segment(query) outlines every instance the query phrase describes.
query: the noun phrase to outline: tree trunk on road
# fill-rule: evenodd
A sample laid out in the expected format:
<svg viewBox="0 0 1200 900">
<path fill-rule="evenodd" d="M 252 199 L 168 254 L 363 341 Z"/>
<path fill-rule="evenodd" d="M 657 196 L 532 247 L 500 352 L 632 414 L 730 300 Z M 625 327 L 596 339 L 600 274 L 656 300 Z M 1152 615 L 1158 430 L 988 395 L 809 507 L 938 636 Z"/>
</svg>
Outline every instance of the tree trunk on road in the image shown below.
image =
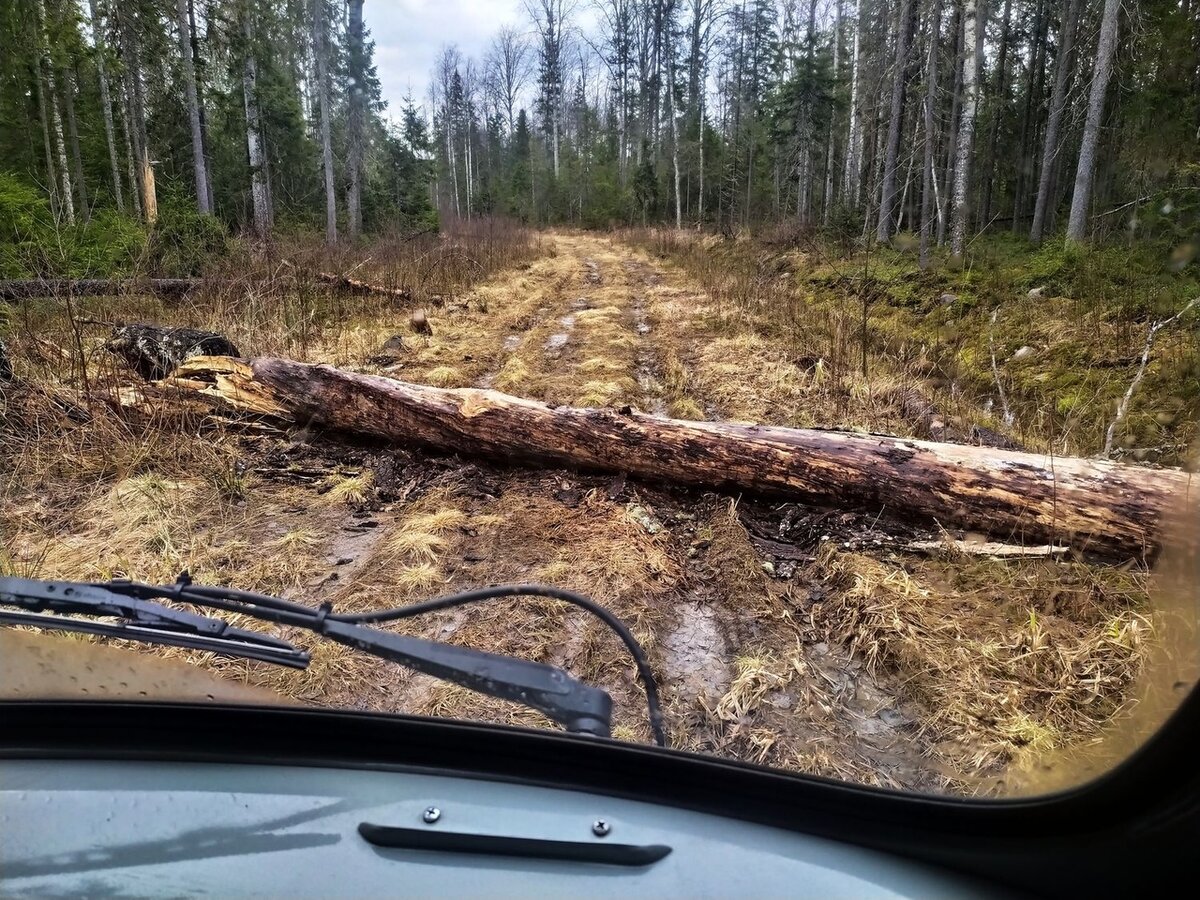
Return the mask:
<svg viewBox="0 0 1200 900">
<path fill-rule="evenodd" d="M 1177 470 L 1148 470 L 1093 460 L 1046 457 L 1038 454 L 840 432 L 665 419 L 627 410 L 552 408 L 539 402 L 478 389 L 441 389 L 275 358 L 247 360 L 203 356 L 186 362 L 168 384 L 171 390 L 206 397 L 233 409 L 371 439 L 526 463 L 623 473 L 706 487 L 759 492 L 829 506 L 886 509 L 892 514 L 935 520 L 945 526 L 984 531 L 1006 541 L 1067 544 L 1112 557 L 1155 553 L 1167 521 L 1186 501 L 1191 475 Z"/>
</svg>

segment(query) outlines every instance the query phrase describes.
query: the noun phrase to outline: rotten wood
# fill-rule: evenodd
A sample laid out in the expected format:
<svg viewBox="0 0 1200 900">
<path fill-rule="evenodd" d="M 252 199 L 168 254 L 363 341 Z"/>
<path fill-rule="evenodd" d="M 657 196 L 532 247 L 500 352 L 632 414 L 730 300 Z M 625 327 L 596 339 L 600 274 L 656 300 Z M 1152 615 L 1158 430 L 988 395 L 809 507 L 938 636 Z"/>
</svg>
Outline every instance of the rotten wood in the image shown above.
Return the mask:
<svg viewBox="0 0 1200 900">
<path fill-rule="evenodd" d="M 1112 558 L 1155 554 L 1176 513 L 1196 515 L 1190 474 L 1181 471 L 1143 469 L 1101 460 L 1048 457 L 1040 454 L 843 432 L 665 419 L 629 410 L 560 408 L 487 390 L 435 388 L 276 358 L 239 359 L 198 357 L 185 362 L 165 385 L 206 397 L 220 406 L 368 439 L 531 464 L 573 467 L 727 490 L 755 492 L 829 507 L 872 510 L 982 532 L 999 541 L 1021 544 L 1061 544 Z"/>
<path fill-rule="evenodd" d="M 413 298 L 410 290 L 405 288 L 391 288 L 366 282 L 343 275 L 325 272 L 318 272 L 318 279 L 323 282 L 334 286 L 351 293 L 369 295 L 379 295 L 386 296 L 398 301 L 407 302 Z"/>
</svg>

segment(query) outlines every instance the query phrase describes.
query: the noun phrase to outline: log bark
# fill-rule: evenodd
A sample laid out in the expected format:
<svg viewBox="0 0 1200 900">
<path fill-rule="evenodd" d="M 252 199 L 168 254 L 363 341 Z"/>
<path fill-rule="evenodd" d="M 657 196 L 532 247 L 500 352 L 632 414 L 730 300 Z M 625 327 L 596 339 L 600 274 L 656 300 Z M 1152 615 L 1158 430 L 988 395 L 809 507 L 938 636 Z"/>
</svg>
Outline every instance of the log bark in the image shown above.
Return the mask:
<svg viewBox="0 0 1200 900">
<path fill-rule="evenodd" d="M 381 295 L 391 297 L 400 301 L 408 301 L 412 299 L 412 292 L 406 288 L 392 288 L 373 284 L 349 277 L 321 271 L 318 275 L 319 280 L 351 293 Z"/>
<path fill-rule="evenodd" d="M 983 532 L 1008 543 L 1061 544 L 1107 556 L 1152 556 L 1177 509 L 1195 514 L 1190 475 L 1181 471 L 1141 469 L 1098 460 L 1047 457 L 1039 454 L 841 432 L 665 419 L 633 411 L 555 407 L 486 390 L 434 388 L 275 358 L 240 359 L 197 357 L 182 364 L 170 386 L 207 397 L 228 408 L 376 440 L 532 464 L 562 466 L 617 473 L 719 489 L 751 491 L 826 506 L 875 509 Z"/>
</svg>

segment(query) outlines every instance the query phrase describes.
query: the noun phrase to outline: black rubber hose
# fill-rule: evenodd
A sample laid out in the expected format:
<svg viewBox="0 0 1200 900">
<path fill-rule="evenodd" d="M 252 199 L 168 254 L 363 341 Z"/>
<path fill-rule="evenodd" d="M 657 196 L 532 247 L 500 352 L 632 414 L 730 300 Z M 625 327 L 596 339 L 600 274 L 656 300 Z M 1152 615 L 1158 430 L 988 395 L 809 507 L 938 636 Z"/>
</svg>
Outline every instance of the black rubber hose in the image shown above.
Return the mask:
<svg viewBox="0 0 1200 900">
<path fill-rule="evenodd" d="M 530 584 L 515 584 L 479 588 L 391 609 L 351 615 L 330 615 L 331 619 L 352 624 L 389 622 L 471 603 L 507 597 L 526 596 L 541 596 L 573 604 L 593 614 L 612 629 L 630 652 L 645 690 L 651 730 L 656 744 L 667 747 L 665 730 L 656 681 L 640 644 L 621 620 L 603 606 L 582 595 L 566 589 L 550 586 Z"/>
</svg>

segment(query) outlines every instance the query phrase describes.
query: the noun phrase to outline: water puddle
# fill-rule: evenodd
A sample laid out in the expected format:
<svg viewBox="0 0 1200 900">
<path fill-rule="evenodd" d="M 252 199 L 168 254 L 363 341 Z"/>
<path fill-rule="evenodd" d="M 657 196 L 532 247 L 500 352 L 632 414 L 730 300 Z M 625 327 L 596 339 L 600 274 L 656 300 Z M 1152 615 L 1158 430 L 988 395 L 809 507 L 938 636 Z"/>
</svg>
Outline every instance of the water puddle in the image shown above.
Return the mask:
<svg viewBox="0 0 1200 900">
<path fill-rule="evenodd" d="M 666 634 L 663 644 L 666 668 L 677 692 L 690 703 L 702 697 L 714 703 L 725 693 L 732 679 L 726 662 L 728 651 L 725 639 L 718 625 L 717 613 L 711 606 L 692 601 L 679 604 L 676 608 L 678 619 L 676 625 Z"/>
</svg>

